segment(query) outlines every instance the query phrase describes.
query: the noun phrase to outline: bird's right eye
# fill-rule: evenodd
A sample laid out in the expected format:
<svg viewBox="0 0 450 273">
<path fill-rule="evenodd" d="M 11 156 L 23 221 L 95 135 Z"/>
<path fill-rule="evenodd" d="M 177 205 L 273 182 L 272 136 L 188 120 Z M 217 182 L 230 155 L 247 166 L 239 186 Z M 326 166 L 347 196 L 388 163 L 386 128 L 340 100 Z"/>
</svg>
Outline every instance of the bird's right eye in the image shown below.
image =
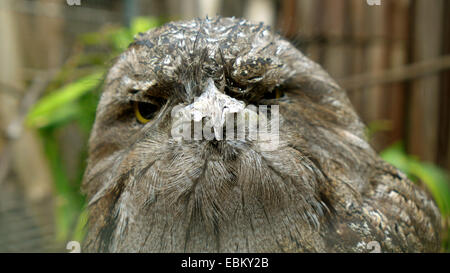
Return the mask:
<svg viewBox="0 0 450 273">
<path fill-rule="evenodd" d="M 160 108 L 160 106 L 156 104 L 146 102 L 134 101 L 133 104 L 134 111 L 137 121 L 142 124 L 145 124 L 155 117 L 156 113 Z"/>
<path fill-rule="evenodd" d="M 265 93 L 263 99 L 270 100 L 275 99 L 279 99 L 284 97 L 285 95 L 284 90 L 280 89 L 276 89 L 271 92 Z"/>
</svg>

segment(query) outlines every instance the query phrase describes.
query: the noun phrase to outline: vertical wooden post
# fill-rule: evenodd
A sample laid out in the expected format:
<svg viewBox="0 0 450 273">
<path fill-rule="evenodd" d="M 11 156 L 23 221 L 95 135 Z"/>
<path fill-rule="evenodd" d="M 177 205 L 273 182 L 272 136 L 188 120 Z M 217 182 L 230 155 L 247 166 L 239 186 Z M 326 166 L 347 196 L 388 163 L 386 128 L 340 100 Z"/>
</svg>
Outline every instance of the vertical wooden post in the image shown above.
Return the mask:
<svg viewBox="0 0 450 273">
<path fill-rule="evenodd" d="M 306 55 L 313 60 L 317 62 L 319 61 L 319 46 L 316 39 L 319 34 L 318 18 L 317 13 L 317 7 L 320 3 L 315 0 L 303 0 L 298 2 L 296 10 L 298 27 L 297 31 L 298 39 L 297 43 L 304 49 Z"/>
<path fill-rule="evenodd" d="M 350 74 L 360 74 L 366 72 L 366 48 L 368 37 L 368 30 L 366 16 L 367 16 L 366 3 L 363 1 L 355 0 L 351 0 L 349 8 L 349 18 L 351 27 L 349 36 L 352 48 L 351 53 L 349 57 L 351 61 L 351 67 Z M 349 97 L 359 115 L 364 114 L 363 95 L 362 89 L 358 89 L 356 90 L 348 90 Z"/>
<path fill-rule="evenodd" d="M 388 56 L 388 64 L 390 68 L 401 66 L 407 63 L 408 59 L 408 53 L 409 30 L 409 10 L 410 0 L 400 0 L 385 2 L 388 6 L 388 23 L 386 26 L 388 29 L 387 33 L 388 35 L 388 48 L 387 52 Z M 391 127 L 388 133 L 386 131 L 383 147 L 405 138 L 406 123 L 405 90 L 405 84 L 400 82 L 401 83 L 395 83 L 385 86 L 383 109 L 383 116 L 391 121 Z"/>
<path fill-rule="evenodd" d="M 411 101 L 409 117 L 409 125 L 410 129 L 408 143 L 408 151 L 413 154 L 417 155 L 423 160 L 434 162 L 437 156 L 438 148 L 437 144 L 438 138 L 437 129 L 439 125 L 438 120 L 439 90 L 439 75 L 433 75 L 415 81 L 411 91 Z M 426 0 L 416 0 L 415 11 L 414 36 L 413 45 L 414 43 L 413 56 L 415 61 L 421 61 L 438 57 L 441 53 L 442 41 L 442 29 L 444 2 L 443 0 L 433 0 L 432 4 Z"/>
<path fill-rule="evenodd" d="M 27 202 L 31 204 L 30 206 L 37 215 L 47 215 L 49 218 L 39 217 L 35 218 L 43 225 L 53 221 L 50 213 L 52 205 L 52 180 L 47 162 L 42 149 L 41 143 L 38 138 L 35 131 L 24 128 L 20 135 L 13 139 L 9 140 L 11 156 L 11 176 L 6 180 L 10 181 L 13 188 L 23 190 Z M 23 91 L 25 85 L 23 75 L 21 74 L 23 66 L 21 53 L 24 48 L 18 39 L 17 34 L 21 32 L 16 28 L 16 18 L 14 12 L 6 8 L 1 8 L 0 13 L 0 58 L 0 81 Z M 10 96 L 0 91 L 0 127 L 4 133 L 9 126 L 16 118 L 20 112 L 19 103 L 19 99 L 23 94 L 15 94 L 18 96 Z M 4 5 L 7 5 L 12 2 L 8 1 Z"/>
<path fill-rule="evenodd" d="M 439 112 L 440 120 L 439 125 L 438 156 L 437 161 L 440 166 L 450 171 L 450 71 L 446 71 L 441 74 L 441 86 Z M 443 40 L 443 54 L 447 55 L 450 54 L 450 17 L 448 16 L 448 12 L 450 9 L 450 1 L 445 1 L 444 6 L 442 13 L 444 13 L 443 18 L 443 30 L 442 34 Z"/>
</svg>

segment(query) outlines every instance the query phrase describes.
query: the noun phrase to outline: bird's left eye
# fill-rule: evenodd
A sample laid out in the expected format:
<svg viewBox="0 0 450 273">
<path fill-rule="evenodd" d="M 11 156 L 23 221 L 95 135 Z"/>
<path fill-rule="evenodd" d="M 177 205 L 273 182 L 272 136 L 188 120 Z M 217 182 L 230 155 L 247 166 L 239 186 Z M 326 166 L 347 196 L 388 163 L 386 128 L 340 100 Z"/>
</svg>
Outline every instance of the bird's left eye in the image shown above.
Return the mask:
<svg viewBox="0 0 450 273">
<path fill-rule="evenodd" d="M 139 102 L 135 101 L 136 102 L 133 102 L 134 111 L 136 118 L 140 123 L 145 124 L 149 122 L 155 115 L 158 110 L 159 110 L 160 106 L 152 103 L 143 102 Z"/>
<path fill-rule="evenodd" d="M 279 99 L 283 97 L 285 95 L 283 90 L 281 89 L 276 89 L 271 92 L 267 92 L 266 95 L 265 93 L 263 99 L 268 99 L 266 100 L 275 99 Z"/>
</svg>

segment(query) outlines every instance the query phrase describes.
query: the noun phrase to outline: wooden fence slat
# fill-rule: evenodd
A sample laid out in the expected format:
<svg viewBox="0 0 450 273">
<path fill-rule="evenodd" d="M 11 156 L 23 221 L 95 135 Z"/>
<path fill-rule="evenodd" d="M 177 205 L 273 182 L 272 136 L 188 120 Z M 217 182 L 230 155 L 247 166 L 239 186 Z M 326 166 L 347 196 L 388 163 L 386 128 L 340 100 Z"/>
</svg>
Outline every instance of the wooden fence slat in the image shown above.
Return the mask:
<svg viewBox="0 0 450 273">
<path fill-rule="evenodd" d="M 436 160 L 438 149 L 437 143 L 438 121 L 439 89 L 439 76 L 429 76 L 427 78 L 415 81 L 411 93 L 409 124 L 410 129 L 408 143 L 408 151 L 418 156 L 423 160 L 432 162 Z M 414 45 L 413 56 L 415 60 L 426 60 L 431 58 L 435 58 L 440 55 L 442 42 L 442 11 L 444 7 L 444 0 L 434 0 L 432 6 L 428 0 L 416 0 L 415 12 L 414 35 L 413 45 Z"/>
</svg>

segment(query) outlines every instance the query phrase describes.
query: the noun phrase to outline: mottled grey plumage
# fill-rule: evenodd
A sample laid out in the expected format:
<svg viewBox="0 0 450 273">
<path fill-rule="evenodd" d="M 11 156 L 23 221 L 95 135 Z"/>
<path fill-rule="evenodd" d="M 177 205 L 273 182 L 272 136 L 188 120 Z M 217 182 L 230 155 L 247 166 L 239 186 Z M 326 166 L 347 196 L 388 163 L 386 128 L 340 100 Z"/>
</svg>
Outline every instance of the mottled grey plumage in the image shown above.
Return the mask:
<svg viewBox="0 0 450 273">
<path fill-rule="evenodd" d="M 364 126 L 353 109 L 345 93 L 321 67 L 304 56 L 287 41 L 272 32 L 264 25 L 231 18 L 216 18 L 172 23 L 139 35 L 126 52 L 120 56 L 108 73 L 90 141 L 90 155 L 83 186 L 90 202 L 89 234 L 84 245 L 86 251 L 142 252 L 368 252 L 368 242 L 378 241 L 383 252 L 439 251 L 440 215 L 433 201 L 396 169 L 381 160 L 364 139 Z M 218 90 L 247 104 L 280 104 L 280 147 L 274 151 L 263 151 L 256 140 L 205 141 L 175 141 L 170 137 L 172 107 L 179 104 L 189 105 L 201 94 L 209 78 L 213 79 Z M 131 101 L 152 101 L 161 101 L 161 108 L 148 124 L 136 122 Z M 280 99 L 267 98 L 267 94 L 282 89 L 287 95 Z"/>
</svg>

